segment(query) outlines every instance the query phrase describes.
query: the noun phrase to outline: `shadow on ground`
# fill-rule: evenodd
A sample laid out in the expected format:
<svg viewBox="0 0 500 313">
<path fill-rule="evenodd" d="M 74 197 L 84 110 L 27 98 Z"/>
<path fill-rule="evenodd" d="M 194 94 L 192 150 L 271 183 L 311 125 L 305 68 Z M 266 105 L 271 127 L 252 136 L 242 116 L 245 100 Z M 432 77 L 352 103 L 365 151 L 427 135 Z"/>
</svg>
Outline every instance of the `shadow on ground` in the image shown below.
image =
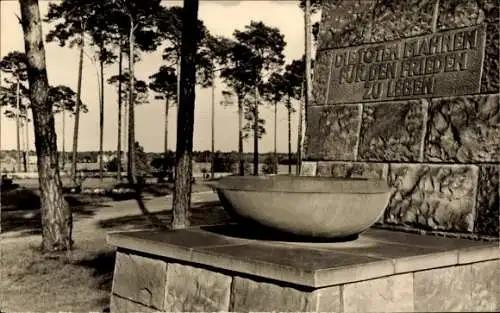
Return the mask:
<svg viewBox="0 0 500 313">
<path fill-rule="evenodd" d="M 128 215 L 99 221 L 98 224 L 101 228 L 107 229 L 118 228 L 124 228 L 128 229 L 135 228 L 142 228 L 154 226 L 161 227 L 169 227 L 172 218 L 172 214 L 171 210 L 164 210 L 152 213 Z M 190 215 L 189 217 L 191 225 L 211 225 L 227 223 L 229 222 L 230 218 L 226 211 L 221 207 L 219 201 L 207 201 L 193 204 L 190 210 Z M 150 221 L 153 217 L 154 222 Z"/>
<path fill-rule="evenodd" d="M 92 275 L 93 277 L 97 278 L 95 288 L 106 291 L 111 292 L 113 274 L 115 262 L 115 250 L 109 251 L 103 251 L 96 254 L 89 258 L 77 261 L 74 265 L 82 266 L 93 270 Z"/>
<path fill-rule="evenodd" d="M 0 200 L 2 205 L 2 211 L 13 210 L 36 210 L 40 208 L 40 199 L 37 193 L 30 189 L 24 188 L 16 188 L 9 190 L 3 190 L 0 196 Z"/>
<path fill-rule="evenodd" d="M 92 270 L 93 284 L 95 289 L 97 289 L 105 291 L 107 295 L 111 294 L 112 288 L 112 284 L 115 262 L 115 258 L 116 254 L 114 250 L 108 250 L 104 251 L 101 251 L 96 254 L 78 261 L 73 264 L 75 265 L 84 267 Z M 96 306 L 103 308 L 101 312 L 110 312 L 110 301 L 109 296 L 100 299 Z"/>
<path fill-rule="evenodd" d="M 17 231 L 21 231 L 23 235 L 29 235 L 40 234 L 41 230 L 40 198 L 37 193 L 30 189 L 24 188 L 20 188 L 2 193 L 1 198 L 2 211 L 1 209 L 1 233 Z M 70 206 L 73 214 L 74 221 L 95 215 L 97 210 L 110 206 L 103 203 L 105 201 L 109 201 L 109 199 L 92 195 L 77 194 L 79 195 L 65 195 L 66 200 Z"/>
<path fill-rule="evenodd" d="M 150 195 L 154 197 L 160 197 L 172 194 L 173 185 L 174 184 L 165 182 L 166 183 L 147 183 L 142 185 L 141 188 L 141 192 L 144 194 Z M 115 184 L 114 188 L 131 188 L 130 184 L 126 183 L 120 183 L 116 185 Z"/>
</svg>

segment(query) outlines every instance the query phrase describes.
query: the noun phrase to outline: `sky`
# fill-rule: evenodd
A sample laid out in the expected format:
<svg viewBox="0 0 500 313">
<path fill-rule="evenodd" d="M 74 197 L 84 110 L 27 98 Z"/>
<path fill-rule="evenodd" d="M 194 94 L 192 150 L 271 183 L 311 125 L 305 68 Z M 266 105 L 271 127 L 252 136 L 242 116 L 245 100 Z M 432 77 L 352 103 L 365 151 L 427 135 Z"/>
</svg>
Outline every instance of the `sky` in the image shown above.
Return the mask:
<svg viewBox="0 0 500 313">
<path fill-rule="evenodd" d="M 284 52 L 287 63 L 304 55 L 304 24 L 303 13 L 298 6 L 298 1 L 271 1 L 249 0 L 237 1 L 225 0 L 215 1 L 201 0 L 198 15 L 212 34 L 231 38 L 235 29 L 241 30 L 252 21 L 260 21 L 269 26 L 279 28 L 283 34 L 287 43 Z M 90 112 L 80 115 L 78 151 L 99 150 L 99 103 L 97 66 L 87 55 L 84 59 L 82 90 L 82 102 L 88 106 Z M 164 101 L 154 99 L 154 94 L 150 91 L 150 102 L 136 107 L 136 139 L 147 152 L 162 152 L 164 145 Z M 45 43 L 46 59 L 49 84 L 54 85 L 64 84 L 76 91 L 78 66 L 78 52 L 77 48 L 59 47 L 57 43 Z M 227 87 L 221 82 L 217 80 L 215 94 L 215 149 L 222 151 L 237 150 L 238 134 L 237 106 L 224 107 L 219 105 L 222 98 L 221 93 Z M 16 16 L 20 16 L 19 4 L 17 0 L 0 0 L 0 59 L 13 50 L 24 51 L 23 32 Z M 194 150 L 211 150 L 211 89 L 196 88 L 194 139 Z M 104 135 L 104 150 L 116 150 L 117 140 L 117 93 L 115 87 L 105 84 Z M 162 49 L 160 48 L 154 53 L 142 53 L 140 62 L 135 65 L 136 77 L 149 82 L 148 77 L 157 71 L 163 63 L 161 56 Z M 260 109 L 261 115 L 266 121 L 266 133 L 260 143 L 260 152 L 269 152 L 274 150 L 274 126 L 273 109 L 266 105 Z M 16 135 L 15 121 L 2 116 L 1 131 L 1 149 L 16 149 Z M 285 106 L 281 105 L 278 109 L 277 151 L 287 152 L 287 116 Z M 171 107 L 169 113 L 169 128 L 168 147 L 175 151 L 177 111 L 176 107 Z M 74 118 L 66 119 L 65 141 L 66 151 L 71 151 Z M 62 150 L 62 117 L 56 114 L 56 127 L 58 150 Z M 296 150 L 298 114 L 292 114 L 292 149 Z M 118 64 L 105 67 L 105 79 L 118 73 Z M 57 1 L 40 0 L 40 9 L 42 17 L 46 15 L 49 3 Z M 33 128 L 30 124 L 28 139 L 29 148 L 34 150 Z M 244 152 L 253 152 L 253 138 L 244 142 Z M 182 1 L 163 1 L 164 6 L 182 5 Z M 51 25 L 43 23 L 44 36 L 49 30 Z M 92 50 L 88 47 L 85 54 L 92 56 Z M 319 20 L 319 13 L 313 16 L 313 22 Z M 294 102 L 296 109 L 299 103 Z"/>
</svg>

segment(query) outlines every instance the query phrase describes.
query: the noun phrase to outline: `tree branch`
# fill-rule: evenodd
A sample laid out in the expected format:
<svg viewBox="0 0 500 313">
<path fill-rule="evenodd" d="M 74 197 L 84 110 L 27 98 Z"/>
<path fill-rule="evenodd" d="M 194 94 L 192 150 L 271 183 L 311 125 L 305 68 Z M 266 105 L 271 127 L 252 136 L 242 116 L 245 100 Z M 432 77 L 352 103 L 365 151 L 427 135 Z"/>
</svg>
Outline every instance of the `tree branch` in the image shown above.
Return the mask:
<svg viewBox="0 0 500 313">
<path fill-rule="evenodd" d="M 14 14 L 18 20 L 21 25 L 22 25 L 22 19 L 16 14 Z"/>
</svg>

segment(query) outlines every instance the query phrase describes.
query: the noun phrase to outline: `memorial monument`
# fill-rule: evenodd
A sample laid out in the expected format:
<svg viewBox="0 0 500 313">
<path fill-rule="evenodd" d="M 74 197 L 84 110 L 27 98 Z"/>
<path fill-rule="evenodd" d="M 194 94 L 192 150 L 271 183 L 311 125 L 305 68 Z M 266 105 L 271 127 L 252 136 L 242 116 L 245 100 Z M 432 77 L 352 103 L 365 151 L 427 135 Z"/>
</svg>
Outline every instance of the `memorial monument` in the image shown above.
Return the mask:
<svg viewBox="0 0 500 313">
<path fill-rule="evenodd" d="M 441 1 L 436 15 L 434 8 L 435 1 L 325 1 L 314 75 L 313 104 L 307 111 L 306 156 L 309 172 L 318 176 L 385 178 L 394 191 L 380 224 L 415 230 L 421 229 L 499 237 L 500 114 L 499 95 L 499 38 L 498 1 Z"/>
<path fill-rule="evenodd" d="M 318 50 L 314 70 L 313 102 L 307 109 L 306 150 L 302 176 L 321 176 L 314 182 L 336 180 L 341 184 L 324 185 L 330 192 L 343 189 L 342 197 L 350 189 L 339 186 L 354 178 L 382 181 L 391 188 L 385 199 L 386 205 L 376 227 L 361 233 L 356 240 L 314 242 L 260 233 L 237 224 L 192 228 L 174 231 L 140 231 L 109 234 L 108 242 L 117 247 L 117 253 L 111 299 L 111 312 L 234 311 L 243 312 L 399 312 L 500 311 L 499 186 L 500 162 L 499 46 L 499 2 L 495 0 L 400 0 L 323 0 Z M 293 214 L 308 212 L 281 207 L 267 194 L 259 200 L 267 203 L 267 210 L 278 208 L 285 216 L 273 213 L 259 222 L 290 232 L 308 233 L 307 223 L 293 224 Z M 283 182 L 275 181 L 268 188 L 255 180 L 233 181 L 233 189 L 261 192 L 271 191 Z M 252 211 L 252 219 L 259 220 L 266 210 L 241 202 L 239 198 L 231 203 L 245 209 L 240 214 Z M 284 185 L 302 184 L 303 177 L 297 177 Z M 297 188 L 314 192 L 309 183 Z M 313 229 L 324 227 L 320 218 Z M 307 215 L 299 215 L 303 222 Z M 324 208 L 323 214 L 332 213 Z"/>
</svg>

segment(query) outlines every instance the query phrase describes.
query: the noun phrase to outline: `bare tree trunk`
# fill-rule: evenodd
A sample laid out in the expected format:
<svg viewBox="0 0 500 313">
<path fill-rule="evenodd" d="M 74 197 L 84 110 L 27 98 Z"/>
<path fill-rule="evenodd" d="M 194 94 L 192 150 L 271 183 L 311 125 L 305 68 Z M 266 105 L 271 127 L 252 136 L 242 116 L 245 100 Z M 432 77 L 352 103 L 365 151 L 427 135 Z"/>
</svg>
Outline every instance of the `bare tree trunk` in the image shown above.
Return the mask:
<svg viewBox="0 0 500 313">
<path fill-rule="evenodd" d="M 25 130 L 25 151 L 24 168 L 25 172 L 28 172 L 29 163 L 28 165 L 29 159 L 29 126 L 28 109 L 26 109 L 26 113 Z"/>
<path fill-rule="evenodd" d="M 278 103 L 277 100 L 274 104 L 274 161 L 273 161 L 275 165 L 274 169 L 274 173 L 277 174 L 278 172 L 277 153 L 277 107 Z"/>
<path fill-rule="evenodd" d="M 176 99 L 177 103 L 177 107 L 181 106 L 180 105 L 180 101 L 181 85 L 181 78 L 180 74 L 181 70 L 181 65 L 182 57 L 178 55 L 176 67 L 177 79 L 177 95 Z"/>
<path fill-rule="evenodd" d="M 2 152 L 1 140 L 2 136 L 1 132 L 2 126 L 1 128 L 2 121 L 2 117 L 3 113 L 2 110 L 2 106 L 0 103 L 0 157 L 2 157 L 2 155 L 1 150 Z M 3 168 L 0 168 L 0 173 L 3 173 Z"/>
<path fill-rule="evenodd" d="M 289 97 L 287 106 L 288 122 L 288 173 L 291 174 L 292 174 L 292 166 L 291 162 L 292 158 L 291 145 L 291 119 L 292 109 L 290 99 Z"/>
<path fill-rule="evenodd" d="M 299 107 L 298 128 L 297 149 L 296 171 L 296 175 L 300 175 L 302 159 L 302 137 L 303 115 L 303 109 L 302 111 L 303 106 L 304 88 L 304 84 L 302 84 L 301 91 L 301 96 L 299 102 Z"/>
<path fill-rule="evenodd" d="M 243 148 L 243 97 L 239 94 L 237 95 L 238 113 L 238 143 L 239 165 L 239 174 L 240 176 L 244 176 L 244 169 Z"/>
<path fill-rule="evenodd" d="M 19 78 L 17 78 L 16 91 L 16 135 L 17 151 L 16 160 L 17 168 L 17 172 L 21 172 L 21 158 L 20 137 L 20 87 L 20 83 Z"/>
<path fill-rule="evenodd" d="M 1 128 L 2 121 L 2 117 L 3 113 L 2 110 L 2 106 L 0 103 L 0 157 L 2 157 L 2 155 L 1 150 L 2 152 L 1 140 L 2 136 L 1 132 L 2 126 Z M 0 168 L 0 173 L 3 173 L 3 168 Z"/>
<path fill-rule="evenodd" d="M 299 114 L 301 116 L 300 135 L 301 142 L 300 143 L 300 149 L 298 152 L 298 159 L 297 157 L 298 165 L 298 171 L 297 175 L 300 175 L 302 165 L 303 133 L 303 124 L 305 112 L 306 108 L 309 107 L 312 94 L 311 93 L 312 89 L 311 72 L 311 59 L 312 55 L 311 48 L 311 21 L 310 17 L 311 9 L 311 5 L 310 0 L 305 0 L 305 12 L 304 16 L 305 20 L 305 83 L 304 104 Z"/>
<path fill-rule="evenodd" d="M 126 151 L 126 155 L 127 165 L 128 163 L 128 98 L 126 95 L 124 100 L 125 104 L 124 106 L 123 104 L 123 111 L 124 109 L 123 116 L 123 151 Z"/>
<path fill-rule="evenodd" d="M 121 173 L 122 169 L 121 167 L 122 153 L 121 144 L 122 136 L 121 132 L 122 120 L 122 84 L 121 80 L 122 72 L 123 54 L 121 41 L 120 43 L 119 60 L 119 69 L 118 92 L 118 118 L 117 151 L 118 164 L 117 165 L 117 180 L 121 182 Z"/>
<path fill-rule="evenodd" d="M 176 69 L 177 77 L 176 75 L 177 81 L 176 99 L 177 109 L 178 110 L 178 109 L 180 105 L 181 89 L 181 75 L 180 77 L 181 69 L 181 65 L 182 57 L 179 55 L 177 59 Z M 177 111 L 177 115 L 178 115 L 178 111 Z"/>
<path fill-rule="evenodd" d="M 258 104 L 259 106 L 258 96 L 259 98 L 258 89 L 258 84 L 256 83 L 254 91 L 255 100 L 254 107 L 254 143 L 253 164 L 254 168 L 253 169 L 253 174 L 254 176 L 258 176 L 259 172 L 259 145 L 258 147 L 259 136 L 258 132 L 259 128 L 259 111 Z"/>
<path fill-rule="evenodd" d="M 196 58 L 197 43 L 191 38 L 198 38 L 198 33 L 197 23 L 198 17 L 198 0 L 184 0 L 181 55 L 183 56 L 181 62 L 181 83 L 180 104 L 178 108 L 178 118 L 176 152 L 176 169 L 175 186 L 173 198 L 173 209 L 172 228 L 177 229 L 184 228 L 189 226 L 189 220 L 188 216 L 191 199 L 192 159 L 193 138 L 195 99 L 196 71 Z"/>
<path fill-rule="evenodd" d="M 215 167 L 214 169 L 215 161 L 215 80 L 215 74 L 214 76 L 212 72 L 212 81 L 211 92 L 212 90 L 211 99 L 211 178 L 213 179 L 215 175 Z"/>
<path fill-rule="evenodd" d="M 21 145 L 21 154 L 22 158 L 23 170 L 26 174 L 27 170 L 27 166 L 26 143 L 26 123 L 25 121 L 20 123 L 20 127 Z"/>
<path fill-rule="evenodd" d="M 82 30 L 80 48 L 79 64 L 78 75 L 77 92 L 76 99 L 75 116 L 73 138 L 72 156 L 72 160 L 71 173 L 73 182 L 76 183 L 77 181 L 77 153 L 78 143 L 79 121 L 80 114 L 81 96 L 82 75 L 83 67 L 84 40 L 84 33 Z"/>
<path fill-rule="evenodd" d="M 27 153 L 25 150 L 22 154 L 23 164 L 23 169 L 26 174 L 28 171 L 27 157 Z"/>
<path fill-rule="evenodd" d="M 65 147 L 66 127 L 65 123 L 66 113 L 66 108 L 63 108 L 62 113 L 62 166 L 63 170 L 65 169 L 66 157 Z"/>
<path fill-rule="evenodd" d="M 99 176 L 102 183 L 103 177 L 103 173 L 104 169 L 103 164 L 103 148 L 104 114 L 104 62 L 102 58 L 101 56 L 100 62 L 100 100 L 99 111 L 100 115 L 99 120 L 100 135 L 99 142 Z M 101 55 L 102 57 L 102 48 L 101 50 Z"/>
<path fill-rule="evenodd" d="M 72 248 L 72 218 L 70 209 L 63 197 L 58 164 L 58 156 L 52 104 L 48 102 L 48 82 L 45 61 L 45 54 L 42 31 L 40 13 L 37 0 L 20 0 L 21 12 L 26 55 L 28 60 L 28 76 L 30 87 L 30 93 L 35 131 L 35 142 L 38 161 L 38 169 L 40 189 L 42 234 L 42 247 L 43 251 L 68 250 Z"/>
<path fill-rule="evenodd" d="M 131 18 L 130 23 L 129 46 L 129 100 L 129 108 L 128 135 L 128 161 L 127 168 L 128 180 L 131 185 L 135 185 L 137 181 L 136 179 L 135 160 L 135 130 L 134 89 L 134 31 L 135 29 L 134 22 Z"/>
<path fill-rule="evenodd" d="M 169 99 L 166 95 L 165 98 L 165 113 L 164 132 L 164 154 L 166 159 L 168 155 L 168 125 L 169 119 L 168 121 L 169 115 Z"/>
</svg>

